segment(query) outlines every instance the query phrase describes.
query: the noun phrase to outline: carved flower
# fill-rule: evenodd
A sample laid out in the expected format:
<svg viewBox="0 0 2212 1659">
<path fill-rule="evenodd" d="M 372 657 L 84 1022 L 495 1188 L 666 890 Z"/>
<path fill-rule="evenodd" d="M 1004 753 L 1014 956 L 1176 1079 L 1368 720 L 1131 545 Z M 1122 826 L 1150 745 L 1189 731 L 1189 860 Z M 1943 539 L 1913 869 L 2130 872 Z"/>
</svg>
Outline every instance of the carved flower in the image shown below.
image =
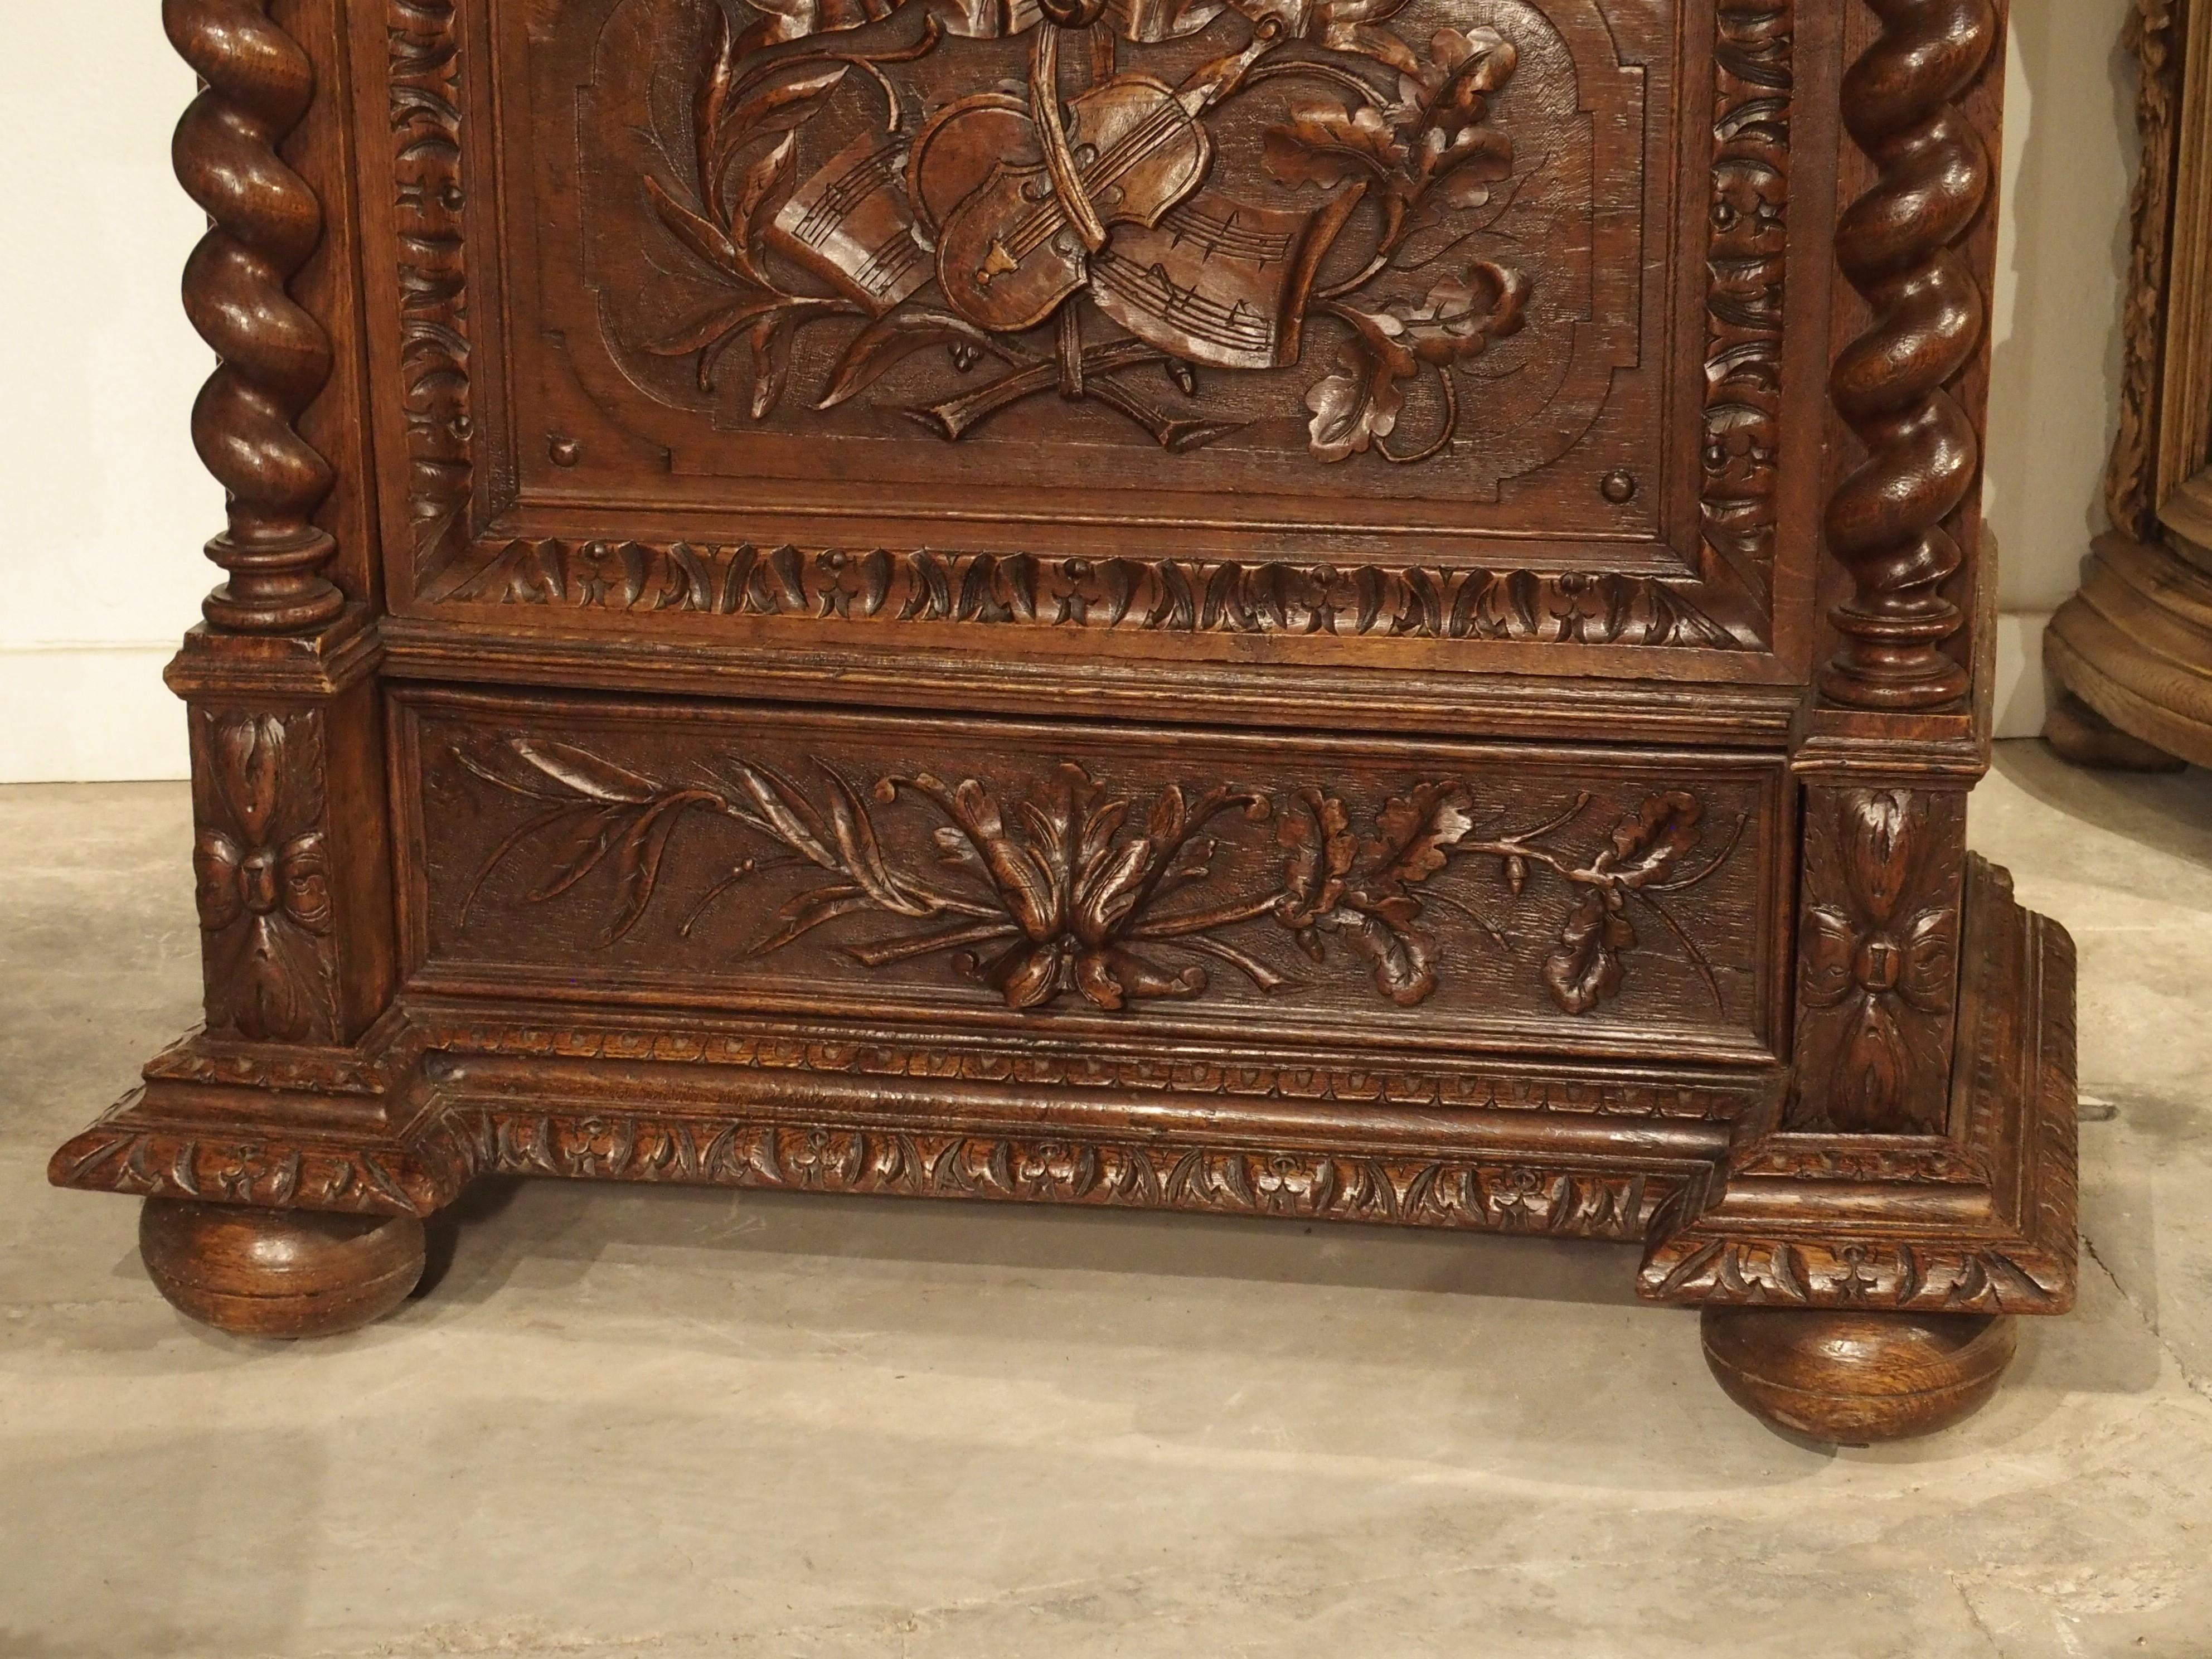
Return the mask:
<svg viewBox="0 0 2212 1659">
<path fill-rule="evenodd" d="M 250 1039 L 295 1042 L 335 1036 L 334 965 L 320 942 L 332 932 L 333 916 L 323 830 L 320 728 L 314 715 L 204 715 L 202 734 L 206 781 L 194 854 L 198 915 L 210 955 L 210 1026 L 231 1026 Z"/>
<path fill-rule="evenodd" d="M 1802 995 L 1813 1008 L 1848 1011 L 1848 1030 L 1839 1060 L 1846 1082 L 1835 1097 L 1850 1119 L 1836 1126 L 1845 1129 L 1887 1127 L 1907 1093 L 1911 1062 L 1899 1016 L 1905 1011 L 1935 1016 L 1948 1010 L 1955 994 L 1957 912 L 1945 902 L 1902 914 L 1921 855 L 1923 812 L 1906 791 L 1856 792 L 1846 799 L 1841 815 L 1844 837 L 1842 862 L 1850 907 L 1814 905 L 1806 913 Z"/>
<path fill-rule="evenodd" d="M 1018 939 L 988 961 L 963 955 L 963 969 L 1001 993 L 1010 1007 L 1034 1009 L 1074 990 L 1101 1009 L 1120 1010 L 1132 999 L 1195 995 L 1209 983 L 1206 970 L 1194 965 L 1168 974 L 1126 947 L 1133 939 L 1182 937 L 1176 923 L 1148 917 L 1148 908 L 1166 877 L 1199 874 L 1212 848 L 1192 840 L 1208 820 L 1235 807 L 1256 821 L 1268 813 L 1265 798 L 1216 789 L 1188 808 L 1180 788 L 1170 786 L 1157 798 L 1141 836 L 1121 835 L 1132 803 L 1126 799 L 1108 799 L 1080 766 L 1067 762 L 1042 799 L 1021 802 L 1013 830 L 990 793 L 972 778 L 953 787 L 929 775 L 886 781 L 892 793 L 902 782 L 935 802 L 952 822 L 939 841 L 951 862 L 972 862 L 990 884 Z M 1176 869 L 1187 848 L 1192 850 L 1194 869 Z M 1206 929 L 1193 925 L 1188 935 L 1201 938 Z"/>
</svg>

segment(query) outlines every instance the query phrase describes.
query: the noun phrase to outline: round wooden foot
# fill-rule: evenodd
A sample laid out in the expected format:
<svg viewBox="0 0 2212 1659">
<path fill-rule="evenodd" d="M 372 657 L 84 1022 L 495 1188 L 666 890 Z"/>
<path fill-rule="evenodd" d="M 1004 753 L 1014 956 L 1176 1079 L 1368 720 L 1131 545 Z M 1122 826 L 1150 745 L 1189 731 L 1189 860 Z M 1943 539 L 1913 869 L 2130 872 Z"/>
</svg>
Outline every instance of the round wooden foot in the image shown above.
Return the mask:
<svg viewBox="0 0 2212 1659">
<path fill-rule="evenodd" d="M 425 1266 L 423 1224 L 414 1217 L 362 1216 L 151 1199 L 142 1208 L 139 1247 L 154 1284 L 171 1304 L 189 1316 L 232 1334 L 274 1339 L 339 1334 L 369 1323 L 398 1308 L 414 1287 Z"/>
<path fill-rule="evenodd" d="M 1810 1438 L 1850 1446 L 1931 1434 L 1963 1420 L 1990 1400 L 2016 1351 L 2014 1321 L 1996 1316 L 1932 1316 L 1709 1307 L 1703 1313 L 1703 1346 L 1709 1366 L 1730 1397 L 1765 1421 Z"/>
<path fill-rule="evenodd" d="M 2051 749 L 2069 763 L 2086 769 L 2173 774 L 2185 769 L 2188 762 L 2118 727 L 2075 695 L 2062 690 L 2056 694 L 2048 711 L 2042 736 Z"/>
</svg>

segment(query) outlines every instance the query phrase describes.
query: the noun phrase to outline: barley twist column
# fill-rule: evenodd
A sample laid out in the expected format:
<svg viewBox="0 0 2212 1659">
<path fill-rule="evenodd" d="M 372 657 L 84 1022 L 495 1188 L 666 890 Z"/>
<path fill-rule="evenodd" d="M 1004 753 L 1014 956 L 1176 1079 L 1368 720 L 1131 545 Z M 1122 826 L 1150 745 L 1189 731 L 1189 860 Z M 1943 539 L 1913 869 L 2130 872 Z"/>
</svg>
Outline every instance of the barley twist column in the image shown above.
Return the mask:
<svg viewBox="0 0 2212 1659">
<path fill-rule="evenodd" d="M 268 17 L 268 0 L 164 0 L 163 21 L 173 46 L 206 84 L 177 128 L 172 154 L 179 179 L 214 222 L 186 264 L 183 294 L 189 319 L 221 360 L 194 406 L 191 431 L 199 456 L 228 493 L 228 526 L 206 550 L 229 577 L 204 603 L 209 620 L 228 629 L 268 633 L 307 629 L 338 614 L 343 596 L 320 572 L 334 550 L 331 538 L 311 521 L 333 483 L 330 463 L 300 436 L 293 423 L 330 379 L 332 348 L 321 325 L 288 294 L 288 284 L 322 240 L 322 210 L 312 188 L 280 158 L 276 146 L 303 118 L 313 96 L 313 69 L 301 46 Z"/>
<path fill-rule="evenodd" d="M 1842 350 L 1831 372 L 1832 403 L 1868 452 L 1830 500 L 1826 525 L 1829 548 L 1850 572 L 1855 593 L 1830 613 L 1843 644 L 1820 678 L 1828 697 L 1857 708 L 1908 710 L 1938 706 L 1965 695 L 1969 676 L 1941 647 L 1960 628 L 1962 614 L 1941 590 L 1961 563 L 1960 550 L 1943 524 L 1967 499 L 1981 465 L 1974 423 L 1948 387 L 1979 351 L 1987 322 L 1984 295 L 1960 246 L 1985 202 L 1992 171 L 1984 144 L 1955 101 L 1984 71 L 1998 34 L 1991 0 L 1865 0 L 1884 30 L 1845 76 L 1841 101 L 1850 136 L 1879 169 L 1875 183 L 1842 215 L 1836 237 L 1838 267 L 1874 313 L 1871 325 Z"/>
</svg>

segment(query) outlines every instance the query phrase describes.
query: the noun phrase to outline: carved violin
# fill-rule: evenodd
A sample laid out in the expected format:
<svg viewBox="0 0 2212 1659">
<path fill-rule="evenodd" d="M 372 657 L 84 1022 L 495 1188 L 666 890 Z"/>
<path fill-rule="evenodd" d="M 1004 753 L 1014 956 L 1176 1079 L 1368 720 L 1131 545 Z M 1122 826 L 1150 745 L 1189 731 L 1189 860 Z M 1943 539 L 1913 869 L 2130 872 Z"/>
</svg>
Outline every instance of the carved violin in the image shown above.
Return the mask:
<svg viewBox="0 0 2212 1659">
<path fill-rule="evenodd" d="M 1064 121 L 1058 107 L 1058 28 L 1041 27 L 1034 46 L 1028 103 L 1000 93 L 963 99 L 939 113 L 918 137 L 911 157 L 909 196 L 936 243 L 939 285 L 952 307 L 984 329 L 1010 333 L 1036 326 L 1089 280 L 1088 261 L 1107 241 L 1108 227 L 1116 222 L 1151 227 L 1202 185 L 1212 165 L 1212 142 L 1198 117 L 1224 94 L 1279 33 L 1279 27 L 1260 31 L 1247 50 L 1208 66 L 1179 88 L 1139 73 L 1115 75 L 1070 99 Z"/>
</svg>

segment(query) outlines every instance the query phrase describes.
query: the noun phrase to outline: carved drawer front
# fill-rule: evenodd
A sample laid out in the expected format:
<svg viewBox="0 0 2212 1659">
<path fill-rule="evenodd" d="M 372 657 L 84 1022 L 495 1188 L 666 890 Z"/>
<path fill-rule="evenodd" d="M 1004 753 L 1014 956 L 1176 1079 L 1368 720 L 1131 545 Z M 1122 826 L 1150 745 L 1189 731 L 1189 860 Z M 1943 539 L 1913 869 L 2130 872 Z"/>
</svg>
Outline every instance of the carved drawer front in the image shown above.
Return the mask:
<svg viewBox="0 0 2212 1659">
<path fill-rule="evenodd" d="M 379 392 L 406 444 L 386 473 L 391 523 L 414 526 L 391 570 L 401 608 L 459 606 L 823 644 L 935 644 L 1220 656 L 1250 633 L 1305 658 L 1443 644 L 1446 665 L 1547 642 L 1741 653 L 1771 643 L 1782 457 L 1783 297 L 1793 94 L 1790 0 L 560 0 L 397 3 L 385 58 L 397 183 L 389 229 L 398 280 Z"/>
<path fill-rule="evenodd" d="M 487 693 L 416 690 L 395 694 L 410 974 L 422 989 L 650 1001 L 981 1026 L 1506 1048 L 1675 1059 L 1771 1059 L 1788 795 L 1778 764 L 1742 757 L 1560 750 L 805 714 L 722 705 L 519 702 Z"/>
</svg>

